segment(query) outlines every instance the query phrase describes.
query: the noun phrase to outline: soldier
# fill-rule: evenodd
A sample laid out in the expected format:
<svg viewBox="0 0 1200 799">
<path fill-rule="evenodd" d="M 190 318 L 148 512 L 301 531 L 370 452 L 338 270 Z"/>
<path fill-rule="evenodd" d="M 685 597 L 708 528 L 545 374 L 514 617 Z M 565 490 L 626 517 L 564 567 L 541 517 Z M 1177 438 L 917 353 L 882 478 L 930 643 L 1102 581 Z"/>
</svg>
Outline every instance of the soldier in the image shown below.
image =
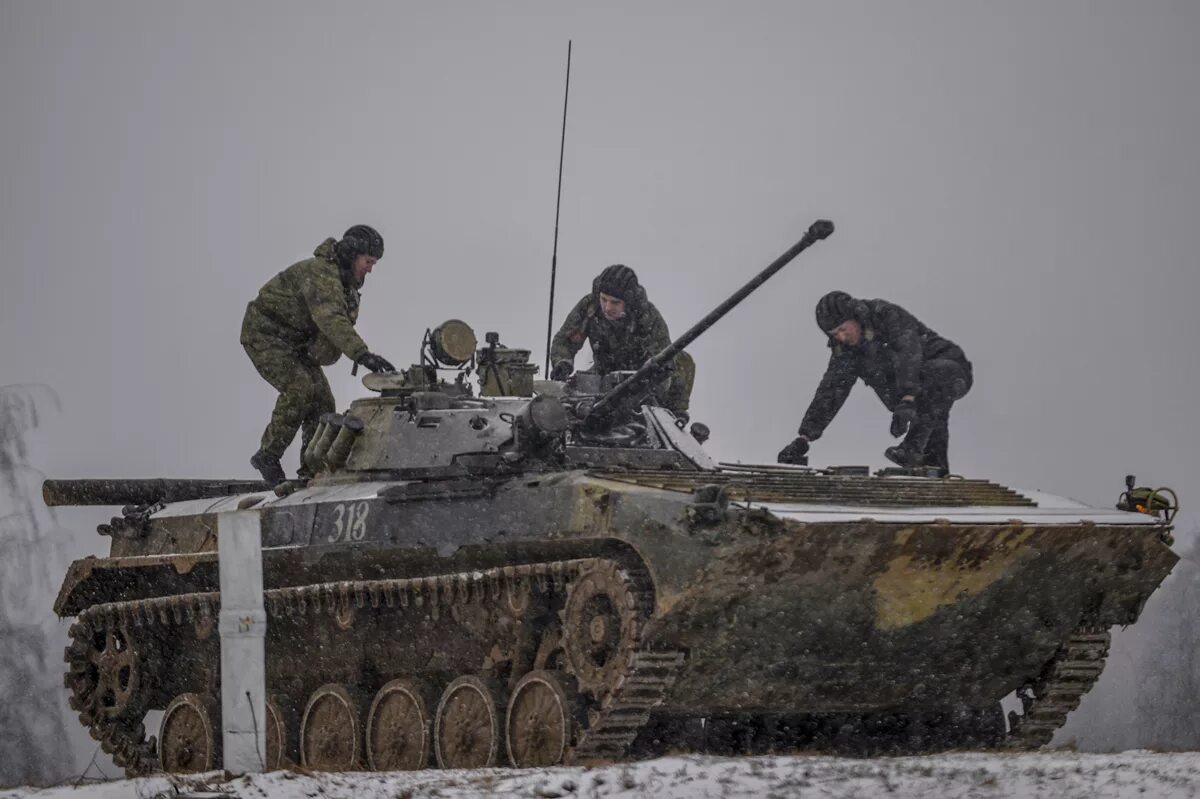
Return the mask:
<svg viewBox="0 0 1200 799">
<path fill-rule="evenodd" d="M 321 367 L 333 364 L 342 354 L 373 372 L 395 370 L 385 358 L 371 352 L 355 330 L 363 282 L 383 253 L 382 235 L 367 225 L 356 225 L 348 229 L 340 241 L 329 237 L 314 250 L 314 257 L 295 263 L 269 280 L 247 306 L 239 339 L 259 374 L 280 392 L 270 421 L 263 434 L 260 448 L 249 461 L 272 486 L 286 479 L 279 459 L 302 428 L 302 452 L 315 430 L 320 416 L 335 409 L 334 397 Z M 310 476 L 302 464 L 300 477 Z"/>
<path fill-rule="evenodd" d="M 671 343 L 668 328 L 661 314 L 649 300 L 634 271 L 625 265 L 616 264 L 605 268 L 594 280 L 592 291 L 576 304 L 553 339 L 551 350 L 552 369 L 551 378 L 560 381 L 568 378 L 574 369 L 573 360 L 586 339 L 591 345 L 595 372 L 634 371 Z M 658 388 L 659 401 L 679 418 L 687 418 L 695 371 L 694 361 L 688 353 L 682 352 L 675 358 L 673 375 Z"/>
<path fill-rule="evenodd" d="M 933 466 L 948 474 L 948 419 L 952 404 L 966 394 L 973 382 L 972 366 L 959 346 L 926 327 L 904 308 L 881 299 L 861 300 L 836 290 L 819 299 L 816 308 L 817 325 L 828 335 L 832 353 L 826 370 L 800 426 L 799 435 L 778 454 L 778 462 L 805 464 L 810 442 L 818 439 L 842 406 L 857 378 L 873 388 L 892 415 L 891 434 L 897 438 L 907 433 L 902 443 L 885 449 L 886 458 L 904 467 Z"/>
</svg>

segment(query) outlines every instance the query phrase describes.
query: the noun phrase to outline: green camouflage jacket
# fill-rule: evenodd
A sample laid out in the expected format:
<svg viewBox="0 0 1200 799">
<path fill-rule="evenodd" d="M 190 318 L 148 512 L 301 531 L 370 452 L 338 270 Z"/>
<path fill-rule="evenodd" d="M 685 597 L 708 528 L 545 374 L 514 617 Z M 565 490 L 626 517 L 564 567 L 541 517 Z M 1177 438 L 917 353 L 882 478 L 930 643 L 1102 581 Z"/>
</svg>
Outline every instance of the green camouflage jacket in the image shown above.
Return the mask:
<svg viewBox="0 0 1200 799">
<path fill-rule="evenodd" d="M 601 373 L 625 370 L 635 370 L 643 365 L 648 359 L 671 343 L 668 327 L 660 313 L 646 297 L 644 288 L 638 287 L 637 294 L 624 317 L 615 321 L 608 321 L 600 311 L 596 292 L 589 293 L 576 304 L 553 340 L 551 348 L 551 362 L 555 364 L 562 360 L 573 360 L 585 341 L 589 341 L 593 352 L 595 370 Z"/>
<path fill-rule="evenodd" d="M 369 351 L 367 345 L 354 329 L 359 310 L 360 294 L 352 280 L 344 280 L 334 255 L 335 239 L 329 238 L 317 247 L 313 257 L 294 264 L 276 275 L 261 288 L 256 298 L 248 304 L 242 327 L 241 342 L 247 344 L 283 345 L 306 355 L 320 365 L 332 365 L 343 353 L 354 361 Z"/>
</svg>

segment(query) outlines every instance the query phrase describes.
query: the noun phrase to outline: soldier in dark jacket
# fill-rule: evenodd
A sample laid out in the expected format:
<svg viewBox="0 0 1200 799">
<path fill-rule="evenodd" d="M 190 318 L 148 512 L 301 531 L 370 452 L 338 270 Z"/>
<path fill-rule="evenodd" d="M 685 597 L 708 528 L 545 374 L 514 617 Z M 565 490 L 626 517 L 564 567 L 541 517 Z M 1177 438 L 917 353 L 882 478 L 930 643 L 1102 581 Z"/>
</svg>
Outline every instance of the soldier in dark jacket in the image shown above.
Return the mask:
<svg viewBox="0 0 1200 799">
<path fill-rule="evenodd" d="M 780 463 L 805 463 L 810 441 L 818 439 L 840 409 L 857 379 L 874 389 L 892 415 L 891 435 L 905 437 L 901 444 L 886 448 L 885 457 L 902 466 L 932 466 L 948 472 L 948 419 L 952 404 L 966 394 L 973 382 L 972 367 L 960 347 L 931 330 L 902 307 L 881 299 L 860 300 L 838 290 L 822 297 L 816 305 L 816 324 L 828 335 L 831 354 L 828 366 L 799 428 L 799 436 L 778 454 Z"/>
<path fill-rule="evenodd" d="M 260 375 L 280 392 L 270 422 L 263 434 L 260 447 L 250 461 L 268 483 L 277 484 L 286 478 L 279 459 L 302 428 L 302 451 L 314 433 L 320 416 L 335 409 L 335 400 L 321 367 L 333 364 L 343 354 L 372 371 L 395 371 L 389 361 L 371 352 L 354 328 L 358 314 L 362 284 L 384 252 L 381 234 L 365 224 L 349 228 L 340 241 L 328 238 L 314 250 L 314 257 L 295 263 L 268 281 L 248 305 L 243 320 L 240 341 Z M 307 476 L 303 466 L 301 476 Z"/>
<path fill-rule="evenodd" d="M 649 300 L 634 271 L 625 265 L 615 264 L 604 269 L 593 281 L 593 290 L 578 301 L 553 339 L 551 348 L 552 380 L 566 380 L 574 370 L 574 358 L 586 340 L 591 344 L 595 371 L 602 374 L 614 371 L 629 371 L 638 369 L 648 360 L 671 343 L 668 327 L 659 311 Z M 675 360 L 673 374 L 659 387 L 659 401 L 677 416 L 687 418 L 695 371 L 694 360 L 686 353 L 680 353 Z"/>
</svg>

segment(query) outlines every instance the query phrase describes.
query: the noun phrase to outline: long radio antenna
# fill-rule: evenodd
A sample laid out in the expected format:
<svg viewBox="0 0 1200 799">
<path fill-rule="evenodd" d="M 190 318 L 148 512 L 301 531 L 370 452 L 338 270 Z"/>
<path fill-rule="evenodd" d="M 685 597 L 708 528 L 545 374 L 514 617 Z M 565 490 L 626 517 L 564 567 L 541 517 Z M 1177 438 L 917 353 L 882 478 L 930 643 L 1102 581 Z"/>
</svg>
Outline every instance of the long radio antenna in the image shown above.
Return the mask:
<svg viewBox="0 0 1200 799">
<path fill-rule="evenodd" d="M 551 339 L 553 327 L 553 314 L 555 291 L 557 256 L 557 248 L 561 202 L 563 165 L 565 148 L 565 137 L 569 92 L 571 55 L 572 43 L 569 39 L 566 75 L 566 86 L 564 96 L 564 105 L 560 146 L 560 156 L 558 176 L 553 250 L 550 281 L 549 306 L 546 341 L 545 379 L 549 379 L 550 369 L 550 357 Z"/>
</svg>

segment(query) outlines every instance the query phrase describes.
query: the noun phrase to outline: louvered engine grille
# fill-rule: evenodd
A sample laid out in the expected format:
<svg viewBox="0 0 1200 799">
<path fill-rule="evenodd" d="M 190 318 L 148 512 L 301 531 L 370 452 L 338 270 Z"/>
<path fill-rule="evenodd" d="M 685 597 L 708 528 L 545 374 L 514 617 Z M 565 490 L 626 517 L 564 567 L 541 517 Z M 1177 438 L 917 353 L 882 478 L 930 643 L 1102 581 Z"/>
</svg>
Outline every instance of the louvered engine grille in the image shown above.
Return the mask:
<svg viewBox="0 0 1200 799">
<path fill-rule="evenodd" d="M 684 472 L 670 470 L 592 471 L 594 477 L 689 493 L 702 486 L 715 484 L 728 487 L 731 499 L 741 501 L 853 506 L 928 507 L 1000 506 L 1035 507 L 1036 503 L 1011 489 L 986 480 L 951 478 L 947 479 L 828 474 L 770 467 L 725 467 L 718 471 Z"/>
</svg>

